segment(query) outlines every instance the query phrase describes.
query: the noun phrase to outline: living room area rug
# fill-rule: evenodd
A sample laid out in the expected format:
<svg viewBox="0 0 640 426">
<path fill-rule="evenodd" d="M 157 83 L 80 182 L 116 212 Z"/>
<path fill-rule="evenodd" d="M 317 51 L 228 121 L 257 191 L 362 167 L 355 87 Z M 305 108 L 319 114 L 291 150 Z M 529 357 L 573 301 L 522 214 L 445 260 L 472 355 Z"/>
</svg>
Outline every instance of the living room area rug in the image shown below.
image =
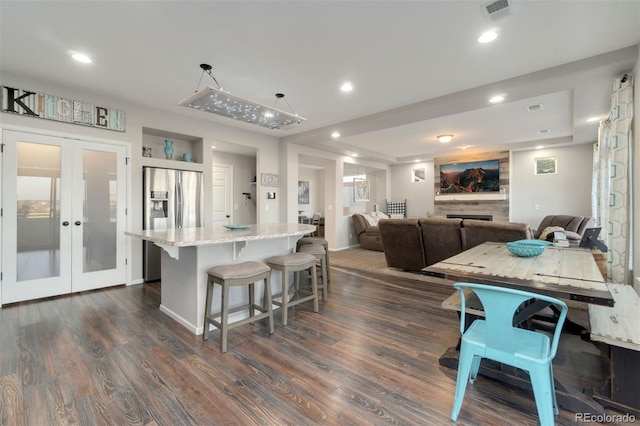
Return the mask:
<svg viewBox="0 0 640 426">
<path fill-rule="evenodd" d="M 330 251 L 330 266 L 333 267 L 365 272 L 371 274 L 397 277 L 412 280 L 452 286 L 452 281 L 424 275 L 412 272 L 406 272 L 400 269 L 388 267 L 386 263 L 384 252 L 364 249 L 357 247 L 354 247 L 343 250 L 335 251 Z"/>
</svg>

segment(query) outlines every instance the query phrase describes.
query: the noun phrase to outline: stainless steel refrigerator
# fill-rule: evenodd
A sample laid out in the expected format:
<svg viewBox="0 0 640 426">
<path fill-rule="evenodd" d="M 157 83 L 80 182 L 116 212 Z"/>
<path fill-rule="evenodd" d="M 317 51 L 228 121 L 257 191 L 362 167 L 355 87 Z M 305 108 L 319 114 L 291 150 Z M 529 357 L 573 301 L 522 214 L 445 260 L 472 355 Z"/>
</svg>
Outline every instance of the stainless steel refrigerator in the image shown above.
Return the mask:
<svg viewBox="0 0 640 426">
<path fill-rule="evenodd" d="M 144 197 L 143 212 L 143 230 L 161 230 L 175 228 L 183 228 L 204 226 L 204 204 L 203 174 L 199 172 L 149 167 L 143 167 L 143 191 Z M 161 272 L 160 263 L 161 249 L 152 243 L 145 241 L 143 247 L 143 277 L 146 282 L 159 280 Z"/>
</svg>

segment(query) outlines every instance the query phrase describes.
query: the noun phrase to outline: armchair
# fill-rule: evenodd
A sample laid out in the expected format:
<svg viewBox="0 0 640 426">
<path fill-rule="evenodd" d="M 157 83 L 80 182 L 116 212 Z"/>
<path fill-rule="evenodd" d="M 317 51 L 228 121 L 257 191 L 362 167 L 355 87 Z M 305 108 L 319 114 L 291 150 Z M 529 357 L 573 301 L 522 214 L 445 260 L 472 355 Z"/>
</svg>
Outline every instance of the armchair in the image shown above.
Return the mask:
<svg viewBox="0 0 640 426">
<path fill-rule="evenodd" d="M 534 238 L 539 238 L 546 227 L 559 227 L 563 228 L 568 240 L 577 244 L 582 238 L 586 229 L 594 227 L 596 223 L 594 218 L 590 217 L 575 216 L 569 215 L 548 215 L 543 219 L 538 227 L 534 232 Z"/>
</svg>

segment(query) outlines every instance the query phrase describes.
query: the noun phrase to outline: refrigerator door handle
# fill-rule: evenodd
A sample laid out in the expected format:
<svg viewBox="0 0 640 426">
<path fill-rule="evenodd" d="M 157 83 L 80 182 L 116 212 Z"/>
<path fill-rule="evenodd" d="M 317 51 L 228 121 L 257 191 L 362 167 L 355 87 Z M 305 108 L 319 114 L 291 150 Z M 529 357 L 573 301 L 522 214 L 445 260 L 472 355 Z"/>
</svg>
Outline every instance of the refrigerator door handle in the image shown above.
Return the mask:
<svg viewBox="0 0 640 426">
<path fill-rule="evenodd" d="M 182 191 L 180 179 L 176 179 L 175 193 L 176 195 L 175 200 L 176 228 L 182 228 L 183 223 L 182 218 Z"/>
</svg>

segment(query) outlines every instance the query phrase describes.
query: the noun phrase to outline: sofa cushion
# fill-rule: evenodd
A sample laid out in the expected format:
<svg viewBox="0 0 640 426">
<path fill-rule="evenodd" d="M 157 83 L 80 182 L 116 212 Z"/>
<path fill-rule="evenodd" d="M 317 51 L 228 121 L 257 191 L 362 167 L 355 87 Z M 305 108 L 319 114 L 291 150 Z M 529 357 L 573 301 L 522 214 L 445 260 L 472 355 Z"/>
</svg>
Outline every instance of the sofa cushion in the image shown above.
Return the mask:
<svg viewBox="0 0 640 426">
<path fill-rule="evenodd" d="M 524 239 L 529 239 L 533 238 L 533 233 L 529 225 L 523 223 L 507 222 L 497 222 L 489 221 L 464 219 L 462 224 L 463 248 L 467 250 L 485 242 L 509 242 Z"/>
<path fill-rule="evenodd" d="M 413 271 L 418 271 L 427 266 L 425 262 L 424 253 L 418 219 L 382 219 L 378 223 L 386 260 L 388 266 Z"/>
<path fill-rule="evenodd" d="M 462 223 L 462 219 L 431 218 L 422 218 L 419 221 L 425 253 L 426 266 L 428 266 L 455 255 L 463 251 L 460 229 Z"/>
<path fill-rule="evenodd" d="M 547 227 L 555 226 L 564 228 L 564 230 L 574 232 L 578 232 L 580 226 L 585 218 L 586 217 L 581 216 L 563 215 L 549 215 L 543 219 L 538 227 L 538 232 L 542 232 Z"/>
</svg>

